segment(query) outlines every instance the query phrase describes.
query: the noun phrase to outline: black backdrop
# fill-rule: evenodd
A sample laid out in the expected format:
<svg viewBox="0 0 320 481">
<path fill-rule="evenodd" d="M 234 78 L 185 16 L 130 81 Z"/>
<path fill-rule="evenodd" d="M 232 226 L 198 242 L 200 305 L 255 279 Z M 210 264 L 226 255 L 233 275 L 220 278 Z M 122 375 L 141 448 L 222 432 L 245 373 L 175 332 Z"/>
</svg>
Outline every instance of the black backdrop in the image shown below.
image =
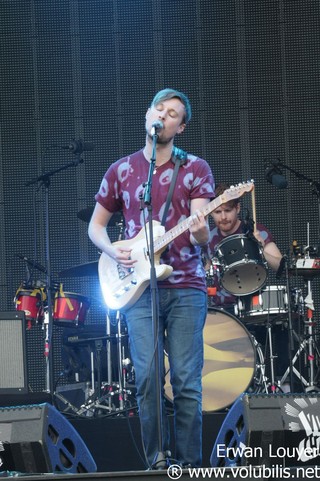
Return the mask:
<svg viewBox="0 0 320 481">
<path fill-rule="evenodd" d="M 57 282 L 63 282 L 64 291 L 84 294 L 93 300 L 87 323 L 105 323 L 106 309 L 102 302 L 98 280 L 93 277 L 59 279 L 58 273 L 66 268 L 98 259 L 98 252 L 87 238 L 87 224 L 77 218 L 77 211 L 92 205 L 103 174 L 112 161 L 141 147 L 144 141 L 144 114 L 155 92 L 167 86 L 181 89 L 189 95 L 193 106 L 193 118 L 184 135 L 179 138 L 179 146 L 208 159 L 217 182 L 225 180 L 235 183 L 254 178 L 257 218 L 271 229 L 282 252 L 288 252 L 294 239 L 306 246 L 308 228 L 311 246 L 319 243 L 319 215 L 317 199 L 309 183 L 286 171 L 288 189 L 278 190 L 266 181 L 264 163 L 265 157 L 280 158 L 286 165 L 319 182 L 320 73 L 319 68 L 320 50 L 319 1 L 313 0 L 1 0 L 0 5 L 0 103 L 0 235 L 1 283 L 0 310 L 13 310 L 15 292 L 25 278 L 25 264 L 15 254 L 21 254 L 45 264 L 44 188 L 38 185 L 24 187 L 27 181 L 74 160 L 73 154 L 59 147 L 79 138 L 95 143 L 95 151 L 83 153 L 84 163 L 52 176 L 49 192 L 51 266 Z M 44 388 L 43 329 L 36 325 L 28 334 L 29 341 L 28 360 L 31 387 L 35 390 Z M 55 329 L 55 371 L 60 371 L 60 329 Z M 320 284 L 316 279 L 312 285 L 316 301 Z M 42 281 L 44 275 L 34 270 L 34 277 Z M 250 207 L 250 196 L 245 196 L 244 205 Z M 296 286 L 304 285 L 301 279 L 293 279 Z M 119 233 L 114 227 L 114 241 Z"/>
</svg>

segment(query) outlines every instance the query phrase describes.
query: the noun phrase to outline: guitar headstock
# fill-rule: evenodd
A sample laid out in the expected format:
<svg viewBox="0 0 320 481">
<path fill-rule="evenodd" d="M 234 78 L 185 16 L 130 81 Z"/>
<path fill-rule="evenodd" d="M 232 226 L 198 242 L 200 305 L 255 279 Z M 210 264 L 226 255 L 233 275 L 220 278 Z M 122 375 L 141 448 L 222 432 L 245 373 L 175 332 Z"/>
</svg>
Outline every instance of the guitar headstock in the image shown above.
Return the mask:
<svg viewBox="0 0 320 481">
<path fill-rule="evenodd" d="M 254 187 L 254 182 L 253 180 L 245 182 L 241 183 L 240 183 L 235 186 L 231 186 L 230 188 L 226 190 L 220 195 L 221 201 L 223 203 L 225 203 L 233 199 L 239 198 L 247 192 L 253 191 Z"/>
</svg>

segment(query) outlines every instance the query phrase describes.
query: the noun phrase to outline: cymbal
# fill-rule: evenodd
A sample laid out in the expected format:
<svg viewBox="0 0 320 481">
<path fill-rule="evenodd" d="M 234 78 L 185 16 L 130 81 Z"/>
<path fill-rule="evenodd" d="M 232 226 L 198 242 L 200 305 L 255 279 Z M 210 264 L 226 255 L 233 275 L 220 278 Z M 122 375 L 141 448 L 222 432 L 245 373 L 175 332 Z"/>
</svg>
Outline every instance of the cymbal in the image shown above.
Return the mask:
<svg viewBox="0 0 320 481">
<path fill-rule="evenodd" d="M 78 212 L 77 215 L 78 218 L 83 221 L 89 223 L 91 219 L 94 209 L 94 207 L 86 207 Z M 123 220 L 122 212 L 118 212 L 114 213 L 110 220 L 108 225 L 111 226 L 115 226 Z"/>
<path fill-rule="evenodd" d="M 59 277 L 79 277 L 94 276 L 98 276 L 98 261 L 93 261 L 91 262 L 74 266 L 64 270 L 59 273 Z"/>
</svg>

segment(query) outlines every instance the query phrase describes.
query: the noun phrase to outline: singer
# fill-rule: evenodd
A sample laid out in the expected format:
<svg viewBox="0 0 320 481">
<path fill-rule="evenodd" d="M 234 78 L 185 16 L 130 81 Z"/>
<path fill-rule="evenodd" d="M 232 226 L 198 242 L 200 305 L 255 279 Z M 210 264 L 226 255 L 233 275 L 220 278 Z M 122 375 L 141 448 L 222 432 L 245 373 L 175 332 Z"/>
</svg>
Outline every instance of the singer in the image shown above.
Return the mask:
<svg viewBox="0 0 320 481">
<path fill-rule="evenodd" d="M 165 224 L 166 231 L 173 228 L 182 220 L 192 216 L 186 232 L 171 241 L 161 256 L 161 262 L 172 267 L 172 272 L 168 278 L 158 282 L 159 324 L 160 329 L 159 348 L 161 359 L 161 386 L 164 386 L 164 339 L 166 339 L 170 365 L 170 380 L 173 392 L 175 451 L 172 455 L 174 462 L 184 466 L 201 467 L 202 458 L 202 391 L 201 384 L 203 360 L 203 328 L 207 313 L 207 300 L 205 274 L 201 259 L 201 246 L 207 244 L 209 237 L 209 228 L 206 220 L 200 211 L 214 195 L 214 180 L 209 166 L 206 161 L 194 155 L 187 154 L 186 161 L 179 169 Z M 96 206 L 89 225 L 89 235 L 94 244 L 124 268 L 135 269 L 136 260 L 131 258 L 131 246 L 120 248 L 111 244 L 106 227 L 114 212 L 122 210 L 125 220 L 125 238 L 132 240 L 142 229 L 148 220 L 148 211 L 145 206 L 141 211 L 141 201 L 152 155 L 153 137 L 157 136 L 155 169 L 152 178 L 152 195 L 153 219 L 161 222 L 174 170 L 173 143 L 176 136 L 182 134 L 191 118 L 191 104 L 184 93 L 168 88 L 157 92 L 145 115 L 146 140 L 144 148 L 115 162 L 106 172 L 96 197 Z M 123 310 L 127 322 L 130 344 L 130 349 L 136 376 L 137 398 L 147 467 L 158 469 L 154 464 L 159 448 L 157 441 L 158 428 L 157 423 L 155 378 L 153 333 L 150 291 L 148 287 L 132 306 Z M 165 454 L 169 449 L 169 432 L 163 395 L 161 425 L 163 444 L 160 448 Z"/>
</svg>

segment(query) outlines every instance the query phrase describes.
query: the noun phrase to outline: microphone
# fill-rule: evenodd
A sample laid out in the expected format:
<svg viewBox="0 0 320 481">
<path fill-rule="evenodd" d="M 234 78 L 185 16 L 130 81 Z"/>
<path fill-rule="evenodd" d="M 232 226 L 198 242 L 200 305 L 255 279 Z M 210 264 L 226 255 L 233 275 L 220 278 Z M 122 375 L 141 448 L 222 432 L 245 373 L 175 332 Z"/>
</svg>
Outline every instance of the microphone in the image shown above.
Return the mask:
<svg viewBox="0 0 320 481">
<path fill-rule="evenodd" d="M 93 151 L 95 147 L 94 144 L 88 142 L 84 142 L 80 139 L 78 140 L 73 140 L 67 145 L 61 146 L 62 149 L 68 150 L 74 154 L 80 154 L 86 151 Z"/>
<path fill-rule="evenodd" d="M 275 162 L 271 161 L 271 167 L 266 161 L 265 166 L 266 166 L 265 177 L 268 182 L 273 185 L 277 188 L 279 189 L 283 189 L 287 188 L 288 184 L 287 180 L 286 179 L 282 174 L 282 170 L 278 167 L 279 161 Z"/>
<path fill-rule="evenodd" d="M 156 135 L 159 130 L 163 129 L 164 125 L 163 124 L 160 120 L 153 122 L 151 130 L 151 134 L 152 136 Z"/>
<path fill-rule="evenodd" d="M 287 180 L 286 179 L 283 175 L 274 173 L 270 173 L 272 174 L 267 175 L 266 179 L 267 177 L 268 182 L 275 186 L 275 187 L 279 189 L 283 189 L 287 188 L 288 184 Z"/>
<path fill-rule="evenodd" d="M 27 257 L 20 254 L 16 254 L 16 256 L 24 261 L 29 265 L 34 268 L 35 268 L 41 272 L 46 273 L 47 273 L 47 269 L 37 262 L 29 259 Z"/>
</svg>

